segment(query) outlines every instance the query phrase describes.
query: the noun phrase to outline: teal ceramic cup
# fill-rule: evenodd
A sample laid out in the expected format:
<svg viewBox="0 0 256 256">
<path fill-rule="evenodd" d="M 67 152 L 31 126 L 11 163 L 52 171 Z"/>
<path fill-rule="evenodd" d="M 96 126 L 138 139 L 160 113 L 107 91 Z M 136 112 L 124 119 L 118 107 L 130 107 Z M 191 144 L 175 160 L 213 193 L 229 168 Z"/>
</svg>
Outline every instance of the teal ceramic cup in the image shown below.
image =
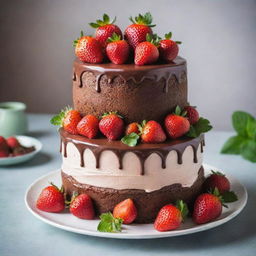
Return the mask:
<svg viewBox="0 0 256 256">
<path fill-rule="evenodd" d="M 21 135 L 27 132 L 28 126 L 27 119 L 25 113 L 26 106 L 24 103 L 20 102 L 0 102 L 0 136 L 8 137 L 14 135 Z"/>
</svg>

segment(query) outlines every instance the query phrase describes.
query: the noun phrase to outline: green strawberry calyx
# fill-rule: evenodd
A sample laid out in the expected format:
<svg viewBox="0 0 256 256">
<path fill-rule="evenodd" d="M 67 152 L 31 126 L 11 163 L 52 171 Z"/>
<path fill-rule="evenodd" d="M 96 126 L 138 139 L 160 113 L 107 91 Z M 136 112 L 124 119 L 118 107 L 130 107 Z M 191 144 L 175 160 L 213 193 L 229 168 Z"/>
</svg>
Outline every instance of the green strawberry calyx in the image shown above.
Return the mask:
<svg viewBox="0 0 256 256">
<path fill-rule="evenodd" d="M 100 118 L 101 119 L 110 115 L 115 115 L 120 118 L 122 119 L 124 118 L 120 115 L 119 115 L 117 111 L 109 111 L 111 112 L 107 112 L 103 114 Z"/>
<path fill-rule="evenodd" d="M 176 205 L 176 206 L 180 211 L 182 216 L 182 220 L 184 221 L 188 215 L 189 213 L 188 207 L 186 203 L 182 200 L 177 200 Z"/>
<path fill-rule="evenodd" d="M 164 36 L 166 40 L 171 40 L 172 34 L 172 32 L 168 32 L 170 33 L 166 33 Z M 178 44 L 182 44 L 182 42 L 180 41 L 175 41 L 177 45 Z"/>
<path fill-rule="evenodd" d="M 56 115 L 51 118 L 50 123 L 56 126 L 58 126 L 62 127 L 63 123 L 63 121 L 65 117 L 70 110 L 71 110 L 73 109 L 69 106 L 65 107 L 62 111 L 61 109 L 60 113 Z"/>
<path fill-rule="evenodd" d="M 116 17 L 113 17 L 115 18 L 111 21 L 110 22 L 110 17 L 106 14 L 104 12 L 103 17 L 103 19 L 101 20 L 99 19 L 98 21 L 97 19 L 95 23 L 91 22 L 93 23 L 89 23 L 90 26 L 94 28 L 99 28 L 99 27 L 111 24 L 114 24 L 116 20 Z"/>
<path fill-rule="evenodd" d="M 84 36 L 84 33 L 81 29 L 80 36 L 80 37 L 73 41 L 73 47 L 77 47 L 76 46 L 81 38 Z"/>
<path fill-rule="evenodd" d="M 175 115 L 185 117 L 187 115 L 187 111 L 182 110 L 180 106 L 178 105 L 177 105 L 173 113 Z"/>
<path fill-rule="evenodd" d="M 108 38 L 107 42 L 113 42 L 120 41 L 121 40 L 121 36 L 114 32 L 111 37 Z"/>
<path fill-rule="evenodd" d="M 122 228 L 123 219 L 119 218 L 114 218 L 114 217 L 111 212 L 107 212 L 109 213 L 104 213 L 100 215 L 100 221 L 98 225 L 97 230 L 100 232 L 107 232 L 114 233 L 121 232 Z"/>
<path fill-rule="evenodd" d="M 157 47 L 159 46 L 160 40 L 161 39 L 157 34 L 153 34 L 153 35 L 149 33 L 147 33 L 146 37 L 146 41 L 151 43 Z"/>
<path fill-rule="evenodd" d="M 132 23 L 135 24 L 145 25 L 149 27 L 153 27 L 157 25 L 153 24 L 155 25 L 152 24 L 153 18 L 150 12 L 145 13 L 144 15 L 140 14 L 133 19 L 132 17 L 129 18 Z"/>
<path fill-rule="evenodd" d="M 223 198 L 220 192 L 219 191 L 219 190 L 216 186 L 215 188 L 209 191 L 209 193 L 213 195 L 218 198 L 221 203 L 223 207 L 228 208 L 228 206 L 224 203 L 226 203 Z"/>
<path fill-rule="evenodd" d="M 218 171 L 215 171 L 211 170 L 211 174 L 212 172 L 211 176 L 212 175 L 224 176 L 226 175 Z"/>
<path fill-rule="evenodd" d="M 133 147 L 137 145 L 141 136 L 143 132 L 143 128 L 144 128 L 147 122 L 148 121 L 144 120 L 140 123 L 142 124 L 136 124 L 138 125 L 139 133 L 140 134 L 134 133 L 135 132 L 129 134 L 125 136 L 121 139 L 121 142 L 131 147 Z"/>
<path fill-rule="evenodd" d="M 51 186 L 55 187 L 59 192 L 64 193 L 64 188 L 65 187 L 61 186 L 61 188 L 60 188 L 53 183 L 54 182 L 49 182 Z"/>
</svg>

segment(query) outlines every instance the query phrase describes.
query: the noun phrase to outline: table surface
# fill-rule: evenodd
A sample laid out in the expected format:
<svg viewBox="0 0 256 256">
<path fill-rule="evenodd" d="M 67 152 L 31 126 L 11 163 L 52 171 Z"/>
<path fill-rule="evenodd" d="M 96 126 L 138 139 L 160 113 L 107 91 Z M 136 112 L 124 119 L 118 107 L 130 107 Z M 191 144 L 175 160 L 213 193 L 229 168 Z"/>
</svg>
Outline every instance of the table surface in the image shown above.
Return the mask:
<svg viewBox="0 0 256 256">
<path fill-rule="evenodd" d="M 85 254 L 89 256 L 93 255 L 118 256 L 123 256 L 136 254 L 136 256 L 167 255 L 219 255 L 233 255 L 253 256 L 256 251 L 256 220 L 255 216 L 256 198 L 256 165 L 244 160 L 239 156 L 223 155 L 219 153 L 221 147 L 228 137 L 232 135 L 232 132 L 212 131 L 206 135 L 206 148 L 204 158 L 204 162 L 223 169 L 227 173 L 236 177 L 247 187 L 249 197 L 247 205 L 240 215 L 222 226 L 203 232 L 185 236 L 150 240 L 118 240 L 85 236 L 61 230 L 46 224 L 35 218 L 26 208 L 24 202 L 24 195 L 27 188 L 35 179 L 53 170 L 60 168 L 61 160 L 59 153 L 59 140 L 56 128 L 49 124 L 50 115 L 41 115 L 29 114 L 30 131 L 28 135 L 38 138 L 43 144 L 43 149 L 34 159 L 26 163 L 10 167 L 0 167 L 0 200 L 1 204 L 0 211 L 0 255 L 4 256 L 23 255 L 52 255 L 80 255 Z"/>
</svg>

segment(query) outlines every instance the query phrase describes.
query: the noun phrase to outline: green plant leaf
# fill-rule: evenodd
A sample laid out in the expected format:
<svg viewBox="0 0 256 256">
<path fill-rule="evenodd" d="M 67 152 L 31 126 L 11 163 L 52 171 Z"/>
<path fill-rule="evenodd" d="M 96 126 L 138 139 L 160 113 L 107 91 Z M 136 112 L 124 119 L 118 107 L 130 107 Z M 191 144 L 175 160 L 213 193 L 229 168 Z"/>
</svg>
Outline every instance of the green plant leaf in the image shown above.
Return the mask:
<svg viewBox="0 0 256 256">
<path fill-rule="evenodd" d="M 254 119 L 249 119 L 247 123 L 247 133 L 249 138 L 251 138 L 251 139 L 256 141 L 256 120 Z"/>
<path fill-rule="evenodd" d="M 100 215 L 100 219 L 101 219 L 100 223 L 98 225 L 97 230 L 101 232 L 109 232 L 114 233 L 121 232 L 121 228 L 123 221 L 121 218 L 114 218 L 112 214 L 112 213 L 108 212 L 110 213 L 104 213 Z"/>
<path fill-rule="evenodd" d="M 223 195 L 221 195 L 224 202 L 225 203 L 229 203 L 237 201 L 238 199 L 237 195 L 232 191 L 227 191 L 223 193 L 221 194 Z"/>
<path fill-rule="evenodd" d="M 256 162 L 256 141 L 252 140 L 246 140 L 241 149 L 241 154 L 243 157 L 244 158 L 252 162 Z"/>
<path fill-rule="evenodd" d="M 232 121 L 234 129 L 236 130 L 238 134 L 244 137 L 246 137 L 248 136 L 247 129 L 248 122 L 254 120 L 253 116 L 252 116 L 248 113 L 241 111 L 237 111 L 233 113 L 232 117 Z"/>
<path fill-rule="evenodd" d="M 136 146 L 140 137 L 138 134 L 133 132 L 134 133 L 130 133 L 130 134 L 125 136 L 121 139 L 122 143 L 123 143 L 131 147 L 132 147 Z"/>
<path fill-rule="evenodd" d="M 236 136 L 230 137 L 225 143 L 222 148 L 221 151 L 221 153 L 226 154 L 240 154 L 242 146 L 243 146 L 245 140 L 244 139 L 244 138 L 238 135 Z"/>
<path fill-rule="evenodd" d="M 185 219 L 188 215 L 189 214 L 189 210 L 187 204 L 182 200 L 178 200 L 176 203 L 176 207 L 180 210 L 182 215 L 182 219 L 185 220 Z"/>
<path fill-rule="evenodd" d="M 193 125 L 190 126 L 190 130 L 189 131 L 186 135 L 186 136 L 194 138 L 199 136 L 202 132 L 203 133 L 207 132 L 212 129 L 212 127 L 209 121 L 210 120 L 208 120 L 204 118 L 200 117 L 198 121 L 198 122 Z"/>
</svg>

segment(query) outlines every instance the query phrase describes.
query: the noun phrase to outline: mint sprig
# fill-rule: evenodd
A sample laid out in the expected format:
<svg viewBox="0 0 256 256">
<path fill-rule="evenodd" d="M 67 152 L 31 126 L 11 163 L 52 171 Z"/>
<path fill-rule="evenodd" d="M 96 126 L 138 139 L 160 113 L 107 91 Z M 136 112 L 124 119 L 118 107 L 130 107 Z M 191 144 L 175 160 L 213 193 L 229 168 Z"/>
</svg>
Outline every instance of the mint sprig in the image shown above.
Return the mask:
<svg viewBox="0 0 256 256">
<path fill-rule="evenodd" d="M 136 146 L 140 137 L 138 134 L 133 132 L 134 133 L 131 133 L 125 136 L 121 139 L 122 143 L 123 143 L 131 147 L 132 147 Z"/>
<path fill-rule="evenodd" d="M 114 218 L 111 212 L 107 212 L 109 213 L 104 213 L 100 215 L 100 219 L 101 219 L 100 223 L 98 225 L 97 230 L 101 232 L 107 232 L 114 233 L 121 232 L 121 228 L 123 221 L 121 218 Z"/>
<path fill-rule="evenodd" d="M 221 153 L 226 154 L 238 154 L 242 156 L 243 158 L 252 162 L 256 162 L 256 120 L 253 116 L 248 113 L 241 111 L 237 111 L 233 113 L 232 118 L 232 123 L 234 128 L 238 135 L 230 137 L 227 141 L 226 141 L 221 150 Z"/>
<path fill-rule="evenodd" d="M 186 135 L 186 136 L 194 138 L 198 137 L 200 134 L 205 133 L 212 129 L 212 127 L 209 120 L 206 119 L 202 117 L 200 117 L 198 121 L 198 122 L 194 123 L 196 124 L 190 125 L 190 129 Z"/>
</svg>

